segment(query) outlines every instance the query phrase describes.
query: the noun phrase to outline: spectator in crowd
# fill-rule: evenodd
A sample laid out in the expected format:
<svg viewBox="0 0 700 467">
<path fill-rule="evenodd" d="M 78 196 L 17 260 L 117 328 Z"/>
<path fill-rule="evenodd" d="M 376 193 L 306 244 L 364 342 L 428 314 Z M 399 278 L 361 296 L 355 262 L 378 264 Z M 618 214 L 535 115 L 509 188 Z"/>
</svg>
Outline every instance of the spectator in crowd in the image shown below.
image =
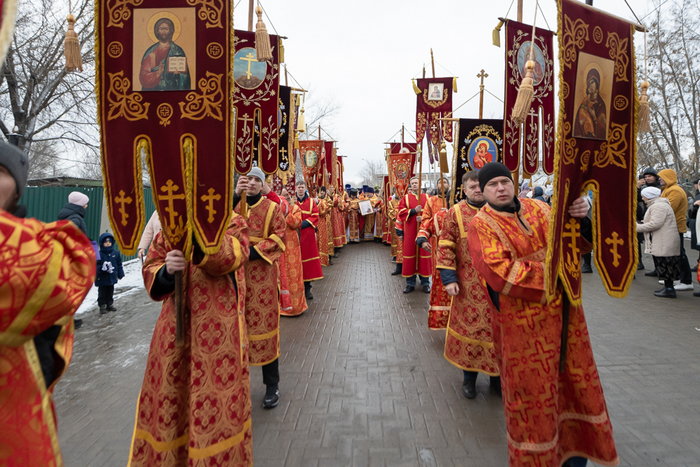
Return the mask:
<svg viewBox="0 0 700 467">
<path fill-rule="evenodd" d="M 653 255 L 659 276 L 664 281 L 664 287 L 654 292 L 655 296 L 665 298 L 676 298 L 676 289 L 674 289 L 674 281 L 680 277 L 680 238 L 678 234 L 674 212 L 668 199 L 660 197 L 661 189 L 652 186 L 641 189 L 641 195 L 648 208 L 644 216 L 643 223 L 637 223 L 637 231 L 643 233 L 645 237 L 645 251 Z"/>
<path fill-rule="evenodd" d="M 120 253 L 115 247 L 115 243 L 113 235 L 109 233 L 102 233 L 99 239 L 99 256 L 96 263 L 96 275 L 95 284 L 98 288 L 98 303 L 100 314 L 103 314 L 109 311 L 117 311 L 113 304 L 114 285 L 125 276 L 124 275 Z"/>
<path fill-rule="evenodd" d="M 159 216 L 157 210 L 155 210 L 146 225 L 140 240 L 138 247 L 138 257 L 143 262 L 144 257 L 157 233 L 161 231 L 162 228 Z"/>
<path fill-rule="evenodd" d="M 637 222 L 642 222 L 646 209 L 646 205 L 643 201 L 641 195 L 641 190 L 646 187 L 650 186 L 660 188 L 659 178 L 656 169 L 652 167 L 646 167 L 639 176 L 637 195 L 637 208 L 636 210 Z M 644 241 L 644 234 L 638 231 L 638 255 L 639 259 L 638 270 L 646 269 L 645 268 L 642 262 L 642 245 Z M 656 269 L 656 265 L 652 271 L 645 273 L 645 276 L 654 277 L 658 276 Z"/>
<path fill-rule="evenodd" d="M 675 171 L 671 169 L 663 169 L 658 174 L 662 191 L 660 197 L 668 199 L 675 216 L 680 243 L 680 282 L 674 286 L 676 291 L 684 291 L 693 290 L 692 279 L 689 263 L 684 248 L 684 235 L 687 230 L 686 217 L 687 219 L 688 202 L 686 193 L 683 189 L 677 182 L 677 176 Z"/>
<path fill-rule="evenodd" d="M 547 202 L 546 201 L 544 197 L 544 189 L 539 186 L 535 186 L 533 190 L 532 199 L 538 200 L 543 202 Z"/>
<path fill-rule="evenodd" d="M 700 246 L 697 242 L 696 227 L 696 222 L 698 210 L 700 206 L 700 178 L 696 178 L 693 182 L 693 195 L 692 202 L 688 211 L 688 227 L 691 233 L 691 248 L 699 252 L 695 265 L 691 268 L 691 272 L 696 272 L 698 268 L 698 263 L 700 263 Z"/>
<path fill-rule="evenodd" d="M 71 220 L 87 237 L 88 235 L 87 226 L 85 220 L 85 216 L 89 201 L 89 197 L 82 192 L 74 191 L 69 194 L 68 201 L 59 212 L 58 216 L 58 220 Z"/>
</svg>

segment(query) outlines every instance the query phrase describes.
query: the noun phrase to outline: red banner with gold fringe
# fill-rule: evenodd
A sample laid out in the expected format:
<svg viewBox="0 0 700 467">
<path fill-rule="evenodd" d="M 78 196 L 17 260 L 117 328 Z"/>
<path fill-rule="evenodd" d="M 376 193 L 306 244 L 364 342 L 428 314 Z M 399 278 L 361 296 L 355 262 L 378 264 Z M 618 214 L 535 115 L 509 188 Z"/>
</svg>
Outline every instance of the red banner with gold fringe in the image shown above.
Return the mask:
<svg viewBox="0 0 700 467">
<path fill-rule="evenodd" d="M 414 142 L 410 143 L 393 142 L 389 144 L 389 154 L 394 154 L 402 152 L 402 148 L 405 148 L 408 152 L 413 153 L 417 152 L 418 143 Z"/>
<path fill-rule="evenodd" d="M 224 2 L 214 9 L 208 1 L 170 0 L 165 7 L 161 0 L 143 0 L 139 2 L 115 2 L 100 0 L 96 2 L 96 81 L 98 118 L 101 130 L 101 153 L 107 204 L 112 228 L 121 249 L 129 255 L 135 251 L 144 223 L 144 211 L 141 166 L 143 157 L 148 161 L 154 197 L 166 238 L 174 247 L 189 251 L 193 236 L 206 253 L 217 251 L 230 218 L 232 198 L 231 96 L 234 92 L 231 57 L 233 48 L 232 11 L 230 3 Z"/>
<path fill-rule="evenodd" d="M 596 264 L 607 293 L 618 298 L 625 295 L 634 276 L 638 259 L 635 217 L 636 193 L 636 116 L 635 59 L 633 41 L 634 28 L 631 24 L 576 1 L 559 0 L 558 36 L 560 43 L 559 59 L 561 72 L 559 116 L 556 145 L 554 191 L 552 208 L 554 216 L 551 223 L 546 275 L 548 292 L 554 290 L 557 280 L 561 279 L 573 303 L 581 303 L 580 222 L 568 215 L 567 208 L 584 191 L 593 191 L 593 239 Z"/>
<path fill-rule="evenodd" d="M 273 59 L 269 61 L 257 61 L 255 45 L 255 32 L 236 30 L 234 68 L 235 85 L 234 96 L 236 123 L 235 166 L 238 173 L 246 173 L 254 166 L 259 166 L 267 175 L 276 172 L 279 166 L 279 120 L 278 109 L 280 66 L 279 54 L 281 39 L 275 35 L 270 35 Z"/>
<path fill-rule="evenodd" d="M 300 161 L 301 159 L 303 177 L 311 196 L 315 196 L 318 187 L 321 180 L 325 147 L 323 140 L 305 140 L 299 141 Z"/>
<path fill-rule="evenodd" d="M 409 182 L 414 173 L 413 166 L 414 168 L 416 154 L 408 152 L 399 152 L 401 153 L 390 154 L 388 160 L 388 174 L 391 186 L 396 189 L 397 194 L 399 198 L 403 197 L 407 191 Z"/>
<path fill-rule="evenodd" d="M 548 174 L 553 173 L 554 157 L 554 50 L 552 45 L 553 31 L 535 28 L 534 53 L 534 96 L 529 115 L 523 125 L 516 125 L 510 117 L 516 101 L 519 87 L 525 73 L 525 65 L 528 60 L 532 43 L 532 26 L 508 19 L 506 25 L 506 69 L 504 111 L 505 136 L 504 145 L 504 164 L 512 171 L 516 171 L 522 162 L 523 173 L 532 175 L 537 171 L 541 157 L 543 171 Z"/>
<path fill-rule="evenodd" d="M 452 142 L 452 122 L 438 120 L 442 118 L 448 118 L 452 116 L 452 100 L 453 92 L 456 92 L 456 78 L 429 78 L 417 79 L 417 87 L 415 91 L 417 95 L 416 122 L 416 140 L 419 145 L 427 134 L 428 151 L 431 165 L 438 157 L 439 146 L 442 140 Z"/>
</svg>

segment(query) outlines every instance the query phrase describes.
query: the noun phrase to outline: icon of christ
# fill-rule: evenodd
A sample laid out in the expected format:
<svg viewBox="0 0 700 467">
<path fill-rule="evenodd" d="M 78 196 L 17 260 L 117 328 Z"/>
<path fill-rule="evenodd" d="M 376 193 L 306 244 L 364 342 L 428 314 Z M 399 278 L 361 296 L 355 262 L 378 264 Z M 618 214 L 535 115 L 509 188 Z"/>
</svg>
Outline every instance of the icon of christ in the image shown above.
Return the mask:
<svg viewBox="0 0 700 467">
<path fill-rule="evenodd" d="M 175 33 L 175 26 L 171 18 L 163 17 L 156 21 L 154 27 L 154 34 L 158 41 L 149 47 L 142 57 L 139 78 L 143 91 L 160 91 L 191 90 L 190 74 L 185 51 L 172 40 Z"/>
</svg>

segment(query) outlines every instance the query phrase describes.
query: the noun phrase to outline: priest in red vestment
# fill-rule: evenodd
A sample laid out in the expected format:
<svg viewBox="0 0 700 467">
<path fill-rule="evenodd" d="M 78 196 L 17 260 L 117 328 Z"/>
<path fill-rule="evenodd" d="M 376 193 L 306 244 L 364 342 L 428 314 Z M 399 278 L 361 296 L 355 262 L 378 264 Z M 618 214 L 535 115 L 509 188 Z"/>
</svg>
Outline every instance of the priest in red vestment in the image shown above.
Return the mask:
<svg viewBox="0 0 700 467">
<path fill-rule="evenodd" d="M 236 194 L 234 198 L 235 212 L 240 213 L 244 212 L 240 195 L 245 189 L 247 206 L 245 212 L 251 248 L 249 260 L 245 265 L 246 291 L 245 302 L 245 313 L 250 345 L 250 365 L 261 366 L 266 391 L 263 401 L 263 408 L 270 409 L 279 405 L 279 362 L 280 350 L 279 319 L 280 304 L 278 282 L 278 261 L 286 248 L 284 241 L 286 225 L 279 205 L 263 195 L 262 190 L 265 178 L 263 171 L 255 166 L 246 176 L 241 176 L 236 186 Z"/>
<path fill-rule="evenodd" d="M 491 161 L 479 171 L 479 183 L 487 203 L 473 219 L 467 232 L 467 241 L 474 266 L 488 284 L 489 297 L 496 310 L 494 324 L 497 351 L 501 373 L 510 466 L 584 466 L 587 458 L 601 465 L 615 465 L 619 463 L 606 404 L 592 350 L 582 306 L 570 304 L 563 287 L 559 285 L 552 298 L 548 299 L 545 293 L 544 276 L 550 214 L 548 205 L 537 200 L 516 198 L 510 173 L 504 165 Z M 569 216 L 583 218 L 589 210 L 589 203 L 582 196 L 569 207 Z"/>
<path fill-rule="evenodd" d="M 281 304 L 280 315 L 285 316 L 297 316 L 306 311 L 308 307 L 304 292 L 304 287 L 299 232 L 302 220 L 301 210 L 297 204 L 295 197 L 291 197 L 286 189 L 282 189 L 282 202 L 286 209 L 286 229 L 284 241 L 286 248 L 279 261 L 280 279 L 284 278 L 285 287 L 281 289 L 280 300 Z"/>
<path fill-rule="evenodd" d="M 443 222 L 447 211 L 449 195 L 449 181 L 443 177 L 438 182 L 438 195 L 429 197 L 423 211 L 417 239 L 417 243 L 421 249 L 431 252 L 433 266 L 437 263 L 437 252 L 438 240 L 443 226 Z M 448 321 L 450 307 L 452 300 L 443 286 L 438 269 L 434 267 L 432 275 L 432 286 L 430 292 L 428 316 L 428 327 L 434 330 L 445 329 Z"/>
<path fill-rule="evenodd" d="M 360 224 L 359 222 L 361 217 L 359 210 L 359 200 L 357 196 L 357 190 L 354 189 L 350 189 L 349 199 L 347 205 L 347 213 L 348 219 L 347 226 L 347 235 L 348 243 L 359 243 L 360 239 Z"/>
<path fill-rule="evenodd" d="M 68 367 L 72 354 L 74 332 L 73 315 L 93 284 L 96 264 L 93 247 L 85 236 L 71 221 L 61 221 L 45 224 L 34 219 L 23 219 L 12 214 L 21 215 L 24 208 L 17 205 L 26 184 L 28 169 L 28 160 L 25 154 L 13 146 L 0 141 L 0 250 L 2 257 L 0 264 L 0 465 L 13 467 L 62 465 L 52 394 L 56 383 Z"/>
<path fill-rule="evenodd" d="M 307 300 L 314 299 L 311 290 L 311 282 L 323 278 L 322 270 L 316 235 L 319 223 L 319 211 L 318 207 L 308 195 L 306 184 L 303 180 L 296 181 L 296 190 L 297 202 L 302 213 L 302 223 L 300 229 L 300 242 L 302 257 L 302 261 L 305 290 L 305 295 Z"/>
<path fill-rule="evenodd" d="M 410 179 L 409 192 L 399 202 L 396 221 L 401 223 L 403 228 L 398 232 L 403 242 L 403 253 L 402 274 L 406 279 L 406 286 L 403 293 L 409 293 L 415 290 L 416 280 L 416 274 L 419 274 L 423 292 L 430 293 L 429 279 L 432 272 L 432 264 L 430 252 L 417 247 L 416 241 L 419 227 L 422 217 L 422 210 L 427 202 L 427 194 L 419 194 L 420 189 L 418 176 Z"/>
<path fill-rule="evenodd" d="M 339 249 L 343 247 L 347 243 L 346 238 L 344 218 L 345 207 L 342 196 L 336 193 L 333 184 L 328 189 L 328 197 L 332 207 L 331 214 L 332 233 L 333 237 L 334 251 L 334 257 L 338 254 Z"/>
<path fill-rule="evenodd" d="M 444 350 L 444 357 L 452 364 L 463 371 L 463 381 L 462 392 L 466 398 L 473 399 L 477 396 L 476 383 L 478 372 L 488 376 L 491 389 L 500 395 L 500 381 L 493 336 L 492 314 L 496 311 L 487 299 L 488 293 L 483 280 L 473 266 L 467 243 L 467 232 L 471 221 L 486 202 L 479 187 L 478 174 L 475 170 L 464 174 L 461 188 L 466 198 L 455 205 L 447 212 L 439 239 L 436 257 L 436 267 L 440 273 L 445 290 L 452 299 L 447 326 Z"/>
</svg>

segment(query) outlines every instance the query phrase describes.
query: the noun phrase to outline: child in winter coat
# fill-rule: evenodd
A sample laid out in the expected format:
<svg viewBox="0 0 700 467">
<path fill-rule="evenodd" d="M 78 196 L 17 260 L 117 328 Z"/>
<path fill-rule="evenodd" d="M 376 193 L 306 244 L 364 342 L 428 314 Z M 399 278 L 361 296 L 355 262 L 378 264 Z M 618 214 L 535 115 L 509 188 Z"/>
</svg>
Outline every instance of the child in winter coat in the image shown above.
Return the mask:
<svg viewBox="0 0 700 467">
<path fill-rule="evenodd" d="M 117 311 L 113 304 L 113 298 L 114 286 L 124 275 L 120 253 L 114 247 L 114 238 L 112 234 L 108 233 L 103 233 L 99 238 L 99 255 L 97 260 L 96 277 L 95 284 L 98 288 L 98 302 L 100 314 L 104 314 L 108 311 Z"/>
</svg>

